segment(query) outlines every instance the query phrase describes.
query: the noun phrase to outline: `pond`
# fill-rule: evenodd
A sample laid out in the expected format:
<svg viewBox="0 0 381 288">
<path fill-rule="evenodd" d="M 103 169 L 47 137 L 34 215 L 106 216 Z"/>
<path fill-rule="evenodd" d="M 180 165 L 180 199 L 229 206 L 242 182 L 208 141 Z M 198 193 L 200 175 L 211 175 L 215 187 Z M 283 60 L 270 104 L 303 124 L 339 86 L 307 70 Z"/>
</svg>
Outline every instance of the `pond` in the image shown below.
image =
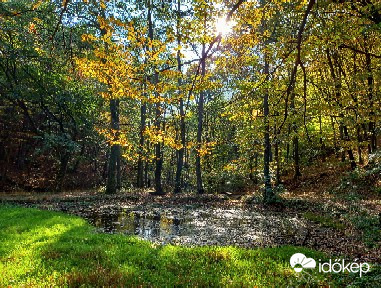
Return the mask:
<svg viewBox="0 0 381 288">
<path fill-rule="evenodd" d="M 247 247 L 260 246 L 270 246 L 278 244 L 297 244 L 303 240 L 307 232 L 307 221 L 294 215 L 286 215 L 282 213 L 267 213 L 263 211 L 251 211 L 238 208 L 227 209 L 211 207 L 194 208 L 182 207 L 129 207 L 113 208 L 82 211 L 82 216 L 101 231 L 108 233 L 123 233 L 129 235 L 135 235 L 140 238 L 161 244 L 204 245 L 234 245 Z"/>
<path fill-rule="evenodd" d="M 88 222 L 96 227 L 99 232 L 110 233 L 121 233 L 127 235 L 134 235 L 142 239 L 148 240 L 160 245 L 169 244 L 192 246 L 207 245 L 230 246 L 237 246 L 250 248 L 289 245 L 303 246 L 338 255 L 350 255 L 354 258 L 370 261 L 379 262 L 379 249 L 370 249 L 358 240 L 360 235 L 353 229 L 338 229 L 334 227 L 322 225 L 318 222 L 304 219 L 305 211 L 314 211 L 311 213 L 321 213 L 321 207 L 307 202 L 295 202 L 291 210 L 289 206 L 279 207 L 269 207 L 258 204 L 247 205 L 239 201 L 232 201 L 206 195 L 202 197 L 196 197 L 188 195 L 161 198 L 138 194 L 134 195 L 118 195 L 110 196 L 85 194 L 81 195 L 74 194 L 63 197 L 54 196 L 35 199 L 7 199 L 8 203 L 24 206 L 63 212 L 85 218 Z"/>
</svg>

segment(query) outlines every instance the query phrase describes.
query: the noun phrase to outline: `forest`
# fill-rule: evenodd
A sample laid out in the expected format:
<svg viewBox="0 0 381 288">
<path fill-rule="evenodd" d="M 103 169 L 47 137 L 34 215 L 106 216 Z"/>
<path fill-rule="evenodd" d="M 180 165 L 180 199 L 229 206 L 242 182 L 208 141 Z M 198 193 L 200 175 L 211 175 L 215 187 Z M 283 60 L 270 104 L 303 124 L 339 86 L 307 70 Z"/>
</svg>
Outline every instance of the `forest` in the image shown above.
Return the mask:
<svg viewBox="0 0 381 288">
<path fill-rule="evenodd" d="M 0 243 L 0 286 L 13 287 L 381 287 L 381 139 L 381 2 L 377 0 L 216 0 L 0 0 Z M 320 269 L 330 259 L 357 263 L 361 270 L 326 273 Z M 302 262 L 312 256 L 315 269 Z M 305 258 L 292 263 L 298 252 Z"/>
</svg>

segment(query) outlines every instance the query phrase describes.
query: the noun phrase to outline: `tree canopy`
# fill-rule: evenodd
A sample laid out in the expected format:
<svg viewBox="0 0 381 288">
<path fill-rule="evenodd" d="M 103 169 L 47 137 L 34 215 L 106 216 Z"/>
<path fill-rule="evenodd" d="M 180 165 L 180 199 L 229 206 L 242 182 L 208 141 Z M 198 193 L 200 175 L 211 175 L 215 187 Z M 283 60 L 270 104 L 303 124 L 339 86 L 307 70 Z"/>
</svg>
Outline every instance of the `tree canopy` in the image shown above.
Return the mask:
<svg viewBox="0 0 381 288">
<path fill-rule="evenodd" d="M 9 0 L 0 2 L 0 138 L 1 183 L 5 188 L 16 184 L 25 189 L 65 189 L 85 187 L 106 186 L 106 193 L 115 193 L 128 187 L 154 188 L 156 194 L 189 192 L 204 193 L 221 193 L 258 187 L 262 189 L 264 202 L 274 202 L 285 174 L 292 174 L 295 179 L 301 176 L 301 167 L 309 165 L 313 160 L 335 155 L 354 169 L 367 161 L 368 155 L 377 150 L 381 104 L 380 84 L 381 78 L 381 3 L 375 0 L 343 1 L 230 0 L 212 1 L 198 0 L 146 1 L 96 0 L 33 1 Z M 26 181 L 21 173 L 33 173 Z"/>
</svg>

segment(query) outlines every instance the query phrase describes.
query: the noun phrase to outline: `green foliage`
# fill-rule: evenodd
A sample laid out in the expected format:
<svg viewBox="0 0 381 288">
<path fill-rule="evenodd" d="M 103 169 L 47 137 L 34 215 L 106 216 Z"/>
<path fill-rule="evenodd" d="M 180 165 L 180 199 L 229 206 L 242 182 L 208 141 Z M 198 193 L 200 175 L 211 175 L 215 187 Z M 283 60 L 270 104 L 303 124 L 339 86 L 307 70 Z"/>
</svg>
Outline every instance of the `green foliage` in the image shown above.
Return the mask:
<svg viewBox="0 0 381 288">
<path fill-rule="evenodd" d="M 47 158 L 51 160 L 56 171 L 49 177 L 65 179 L 66 161 L 73 167 L 83 159 L 90 175 L 90 165 L 106 179 L 109 146 L 120 145 L 124 159 L 118 167 L 129 172 L 147 163 L 147 185 L 155 179 L 154 164 L 161 162 L 163 185 L 169 190 L 173 188 L 180 148 L 186 163 L 180 178 L 185 187 L 196 187 L 195 158 L 200 154 L 205 190 L 215 193 L 240 191 L 263 180 L 264 146 L 266 141 L 271 171 L 284 172 L 294 169 L 297 177 L 301 166 L 305 166 L 334 152 L 352 152 L 359 148 L 365 160 L 368 143 L 373 152 L 379 131 L 380 107 L 380 40 L 378 4 L 373 1 L 358 1 L 351 6 L 344 1 L 329 1 L 318 5 L 316 1 L 239 1 L 236 7 L 225 1 L 210 3 L 206 1 L 117 1 L 112 5 L 106 1 L 18 1 L 2 1 L 0 8 L 0 119 L 4 126 L 4 143 L 23 142 L 27 154 L 40 165 Z M 215 26 L 223 15 L 229 15 L 230 23 L 222 23 L 223 29 L 233 24 L 233 29 L 219 35 Z M 129 186 L 136 183 L 134 173 L 122 173 L 122 182 Z M 376 174 L 381 170 L 370 154 L 370 162 L 376 164 L 369 173 Z M 205 60 L 205 75 L 200 74 L 201 62 Z M 118 108 L 107 107 L 112 98 Z M 5 151 L 18 149 L 7 143 Z M 207 54 L 200 58 L 203 43 Z M 110 158 L 119 162 L 119 154 Z M 155 145 L 161 152 L 155 156 Z"/>
<path fill-rule="evenodd" d="M 368 165 L 367 170 L 365 173 L 366 176 L 379 176 L 381 173 L 381 151 L 379 150 L 377 150 L 377 151 L 369 155 Z"/>
<path fill-rule="evenodd" d="M 380 179 L 381 165 L 380 157 L 380 153 L 376 152 L 378 153 L 371 154 L 369 160 L 370 158 L 368 165 L 363 168 L 359 167 L 354 170 L 347 173 L 340 181 L 339 185 L 333 188 L 331 192 L 350 201 L 353 201 L 361 199 L 366 198 L 370 192 L 376 192 L 376 195 L 378 189 L 375 185 L 376 181 Z"/>
<path fill-rule="evenodd" d="M 208 173 L 205 177 L 205 187 L 208 192 L 215 193 L 226 193 L 243 192 L 247 186 L 247 179 L 242 175 L 232 171 L 219 171 L 217 172 L 212 172 Z"/>
<path fill-rule="evenodd" d="M 380 217 L 368 215 L 364 213 L 359 213 L 359 214 L 350 218 L 351 221 L 356 228 L 360 230 L 362 235 L 362 239 L 367 246 L 372 247 L 380 247 L 381 239 L 381 228 Z"/>
<path fill-rule="evenodd" d="M 326 227 L 331 227 L 336 229 L 343 230 L 346 228 L 346 225 L 343 223 L 339 221 L 332 218 L 332 216 L 327 216 L 319 214 L 312 212 L 305 212 L 303 215 L 303 217 L 309 220 L 320 224 L 321 226 Z"/>
<path fill-rule="evenodd" d="M 345 287 L 353 287 L 351 288 L 364 287 L 369 288 L 378 287 L 381 282 L 381 265 L 374 265 L 371 271 L 360 278 L 361 277 L 355 277 L 355 275 L 350 275 L 350 278 L 352 278 L 351 283 L 347 286 Z"/>
</svg>

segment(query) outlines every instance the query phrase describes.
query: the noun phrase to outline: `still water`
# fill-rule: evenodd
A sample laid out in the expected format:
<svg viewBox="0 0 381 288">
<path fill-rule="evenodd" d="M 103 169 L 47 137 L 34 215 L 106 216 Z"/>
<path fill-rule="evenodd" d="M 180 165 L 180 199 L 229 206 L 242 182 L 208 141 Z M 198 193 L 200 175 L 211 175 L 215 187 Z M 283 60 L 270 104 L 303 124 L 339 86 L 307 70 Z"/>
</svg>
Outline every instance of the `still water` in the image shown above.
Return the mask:
<svg viewBox="0 0 381 288">
<path fill-rule="evenodd" d="M 197 208 L 190 209 L 184 208 L 168 208 L 164 207 L 158 208 L 147 207 L 143 209 L 130 208 L 110 209 L 104 209 L 97 211 L 88 211 L 84 216 L 89 222 L 103 232 L 110 233 L 123 233 L 129 235 L 135 235 L 140 238 L 161 244 L 206 245 L 235 245 L 247 247 L 291 243 L 295 243 L 300 235 L 302 239 L 307 225 L 303 219 L 278 214 L 250 211 L 241 209 Z"/>
</svg>

